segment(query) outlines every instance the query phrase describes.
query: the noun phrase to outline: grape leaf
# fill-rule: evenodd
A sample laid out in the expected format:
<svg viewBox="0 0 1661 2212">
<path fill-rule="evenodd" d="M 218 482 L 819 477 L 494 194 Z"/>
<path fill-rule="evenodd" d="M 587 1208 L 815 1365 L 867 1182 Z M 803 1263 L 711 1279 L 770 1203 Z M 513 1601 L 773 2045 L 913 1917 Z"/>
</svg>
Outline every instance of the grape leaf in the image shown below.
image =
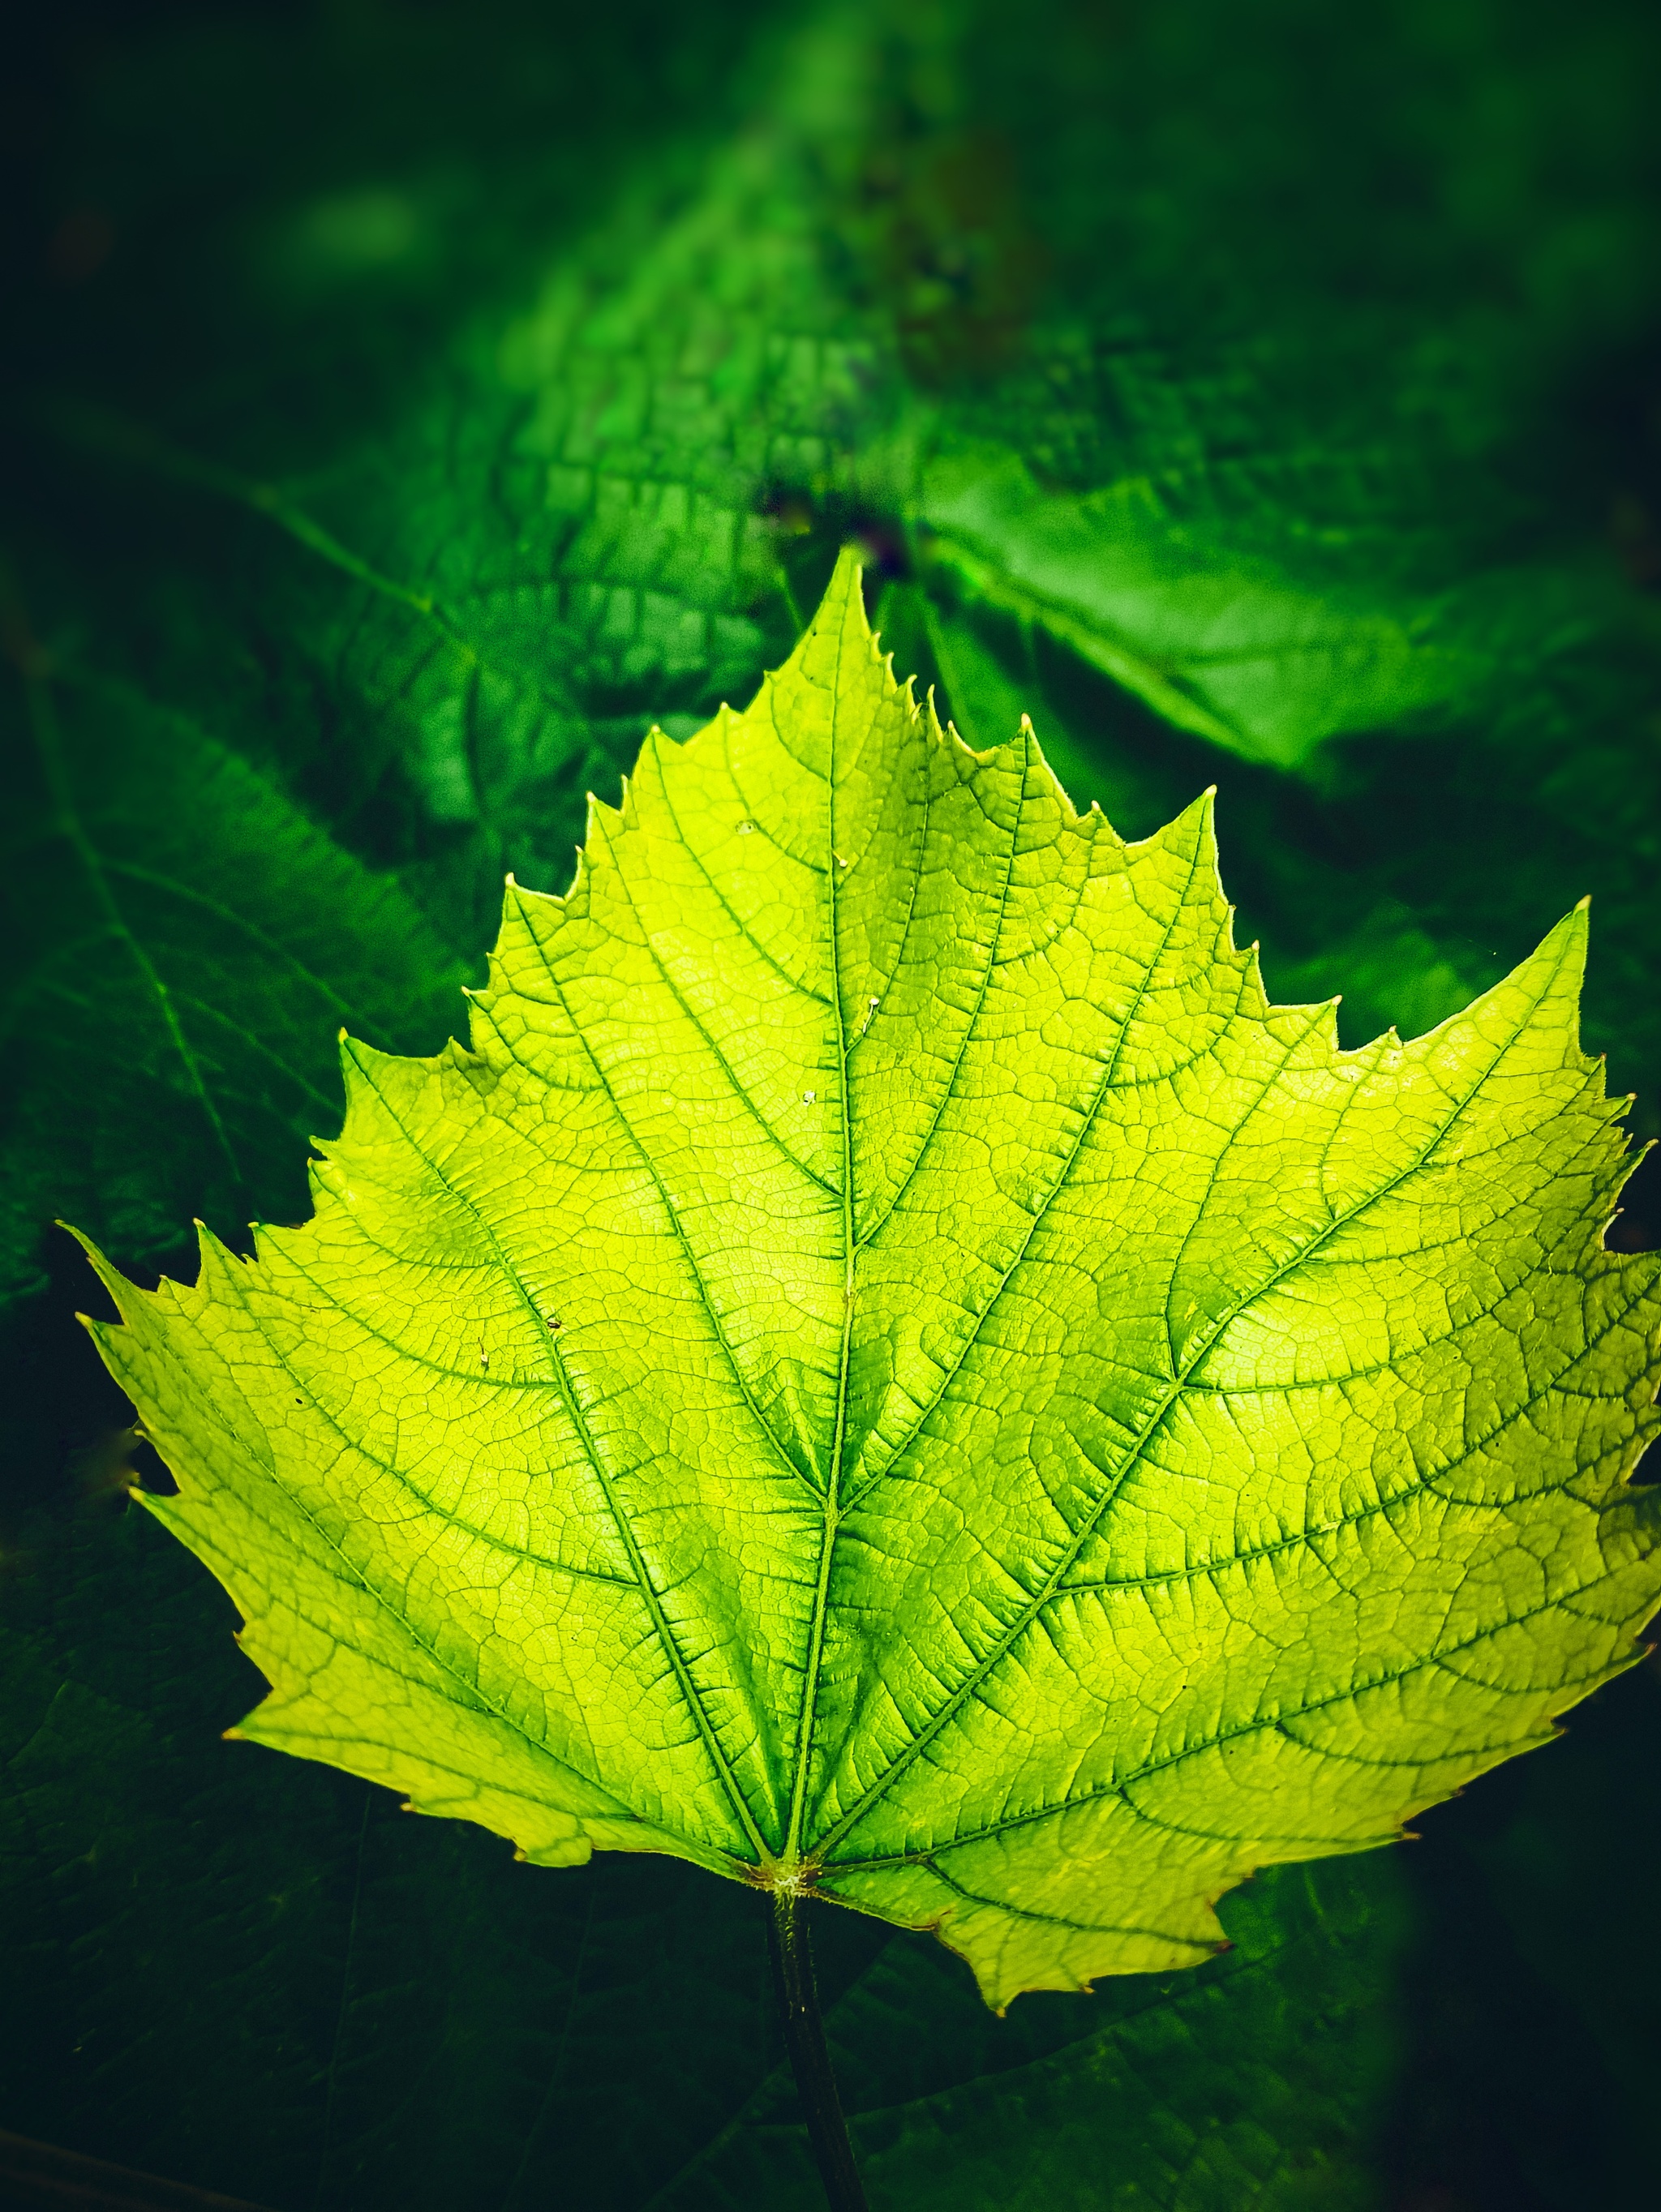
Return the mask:
<svg viewBox="0 0 1661 2212">
<path fill-rule="evenodd" d="M 1353 546 L 1341 564 L 1326 542 L 1316 560 L 1275 538 L 1275 506 L 1303 507 L 1305 531 L 1318 535 L 1316 486 L 1265 483 L 1266 471 L 1253 471 L 1245 515 L 1228 514 L 1205 483 L 1179 488 L 1134 474 L 1080 495 L 1043 494 L 1016 456 L 997 451 L 938 465 L 928 475 L 919 503 L 934 562 L 953 571 L 973 596 L 1045 629 L 1175 725 L 1239 753 L 1291 769 L 1305 765 L 1321 742 L 1339 733 L 1409 723 L 1431 708 L 1482 699 L 1501 667 L 1512 673 L 1531 643 L 1590 626 L 1596 597 L 1572 579 L 1547 573 L 1478 574 L 1441 592 L 1390 588 L 1388 547 L 1372 546 L 1375 566 L 1358 575 Z"/>
<path fill-rule="evenodd" d="M 1551 1732 L 1552 1717 L 1625 1666 L 1656 1596 L 1655 1497 L 1625 1482 L 1653 1426 L 1658 1261 L 1606 1253 L 1600 1235 L 1629 1163 L 1573 1024 L 1585 910 L 1471 1010 L 1414 1042 L 1338 1051 L 1330 1006 L 1273 1008 L 1228 934 L 1205 802 L 1136 847 L 1068 805 L 1031 738 L 973 754 L 896 686 L 868 629 L 851 556 L 787 668 L 683 748 L 649 738 L 621 814 L 596 805 L 576 884 L 563 901 L 512 888 L 471 1050 L 405 1062 L 349 1045 L 346 1133 L 325 1150 L 313 1224 L 267 1232 L 246 1265 L 204 1235 L 198 1287 L 139 1295 L 105 1266 L 127 1327 L 97 1334 L 181 1490 L 147 1502 L 232 1591 L 272 1692 L 241 1733 L 404 1788 L 417 1808 L 477 1819 L 553 1866 L 605 1849 L 663 1850 L 746 1881 L 798 1886 L 943 1938 L 969 1960 L 989 2000 L 1201 1960 L 1221 1941 L 1212 1900 L 1256 1867 L 1384 1843 L 1409 1814 Z"/>
<path fill-rule="evenodd" d="M 391 1046 L 441 1033 L 444 1012 L 469 969 L 396 882 L 344 851 L 274 783 L 215 735 L 121 685 L 70 678 L 39 655 L 9 706 L 25 720 L 3 844 L 9 970 L 1 1004 L 9 1039 L 31 1039 L 10 1085 L 8 1178 L 0 1236 L 0 1297 L 29 1280 L 40 1217 L 73 1207 L 137 1261 L 174 1253 L 182 1201 L 234 1219 L 251 1204 L 291 1212 L 305 1197 L 288 1157 L 318 1119 L 338 1111 L 338 1079 L 323 1040 L 346 1014 Z M 125 1164 L 133 1127 L 146 1130 L 151 1153 L 141 1171 Z"/>
</svg>

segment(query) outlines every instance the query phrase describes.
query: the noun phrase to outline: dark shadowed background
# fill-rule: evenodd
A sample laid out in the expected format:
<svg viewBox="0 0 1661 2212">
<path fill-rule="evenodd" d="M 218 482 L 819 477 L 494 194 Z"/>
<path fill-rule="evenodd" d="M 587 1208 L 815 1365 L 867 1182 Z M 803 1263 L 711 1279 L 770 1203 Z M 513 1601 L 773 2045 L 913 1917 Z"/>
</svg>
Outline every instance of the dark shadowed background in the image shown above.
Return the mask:
<svg viewBox="0 0 1661 2212">
<path fill-rule="evenodd" d="M 1141 836 L 1215 781 L 1226 878 L 1278 996 L 1343 994 L 1345 1040 L 1439 1022 L 1594 895 L 1586 1033 L 1647 1137 L 1661 1122 L 1661 12 L 1612 0 L 1039 0 L 830 5 L 64 4 L 7 32 L 0 82 L 8 338 L 0 364 L 0 844 L 3 844 L 6 1165 L 0 1188 L 1 2129 L 289 2212 L 807 2212 L 818 2199 L 771 2015 L 757 1900 L 679 1865 L 614 1859 L 555 1874 L 339 1774 L 218 1739 L 259 1692 L 217 1585 L 123 1497 L 132 1477 L 166 1481 L 73 1320 L 99 1293 L 55 1218 L 74 1219 L 137 1274 L 192 1268 L 186 1225 L 302 1217 L 307 1135 L 337 1121 L 336 1030 L 428 1052 L 451 1030 L 491 936 L 502 873 L 563 889 L 588 788 L 610 796 L 653 720 L 680 736 L 782 658 L 849 537 L 886 640 L 977 743 L 1008 736 L 1025 708 L 1073 793 Z M 818 1934 L 833 2039 L 875 2204 L 899 2212 L 1601 2212 L 1654 2194 L 1661 1678 L 1646 1663 L 1573 1717 L 1566 1737 L 1425 1817 L 1411 1846 L 1260 1877 L 1223 1908 L 1236 1948 L 1199 1972 L 1022 2000 L 996 2021 L 941 1948 L 827 1909 Z M 1655 1243 L 1661 1192 L 1644 1167 L 1611 1241 Z"/>
</svg>

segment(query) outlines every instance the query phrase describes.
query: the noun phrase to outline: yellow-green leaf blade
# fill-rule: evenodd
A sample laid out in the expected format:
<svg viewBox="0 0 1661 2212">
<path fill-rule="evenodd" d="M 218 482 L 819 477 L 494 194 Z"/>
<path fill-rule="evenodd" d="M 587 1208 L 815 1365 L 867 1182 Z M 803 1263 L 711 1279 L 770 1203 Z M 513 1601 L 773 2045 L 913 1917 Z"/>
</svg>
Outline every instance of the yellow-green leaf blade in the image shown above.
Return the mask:
<svg viewBox="0 0 1661 2212">
<path fill-rule="evenodd" d="M 1658 1588 L 1651 1504 L 1623 1480 L 1652 1427 L 1658 1263 L 1603 1252 L 1600 1231 L 1627 1168 L 1611 1107 L 1575 1036 L 1583 915 L 1466 1013 L 1417 1042 L 1339 1052 L 1329 1007 L 1273 1008 L 1230 933 L 1204 803 L 1139 846 L 1068 804 L 1031 735 L 973 754 L 895 687 L 868 633 L 849 559 L 789 665 L 684 747 L 649 739 L 621 813 L 596 806 L 579 877 L 563 901 L 512 890 L 471 1051 L 415 1063 L 349 1049 L 349 1121 L 319 1172 L 316 1222 L 265 1236 L 252 1265 L 210 1248 L 198 1289 L 135 1297 L 104 1347 L 182 1483 L 157 1509 L 233 1589 L 274 1692 L 246 1732 L 405 1787 L 421 1808 L 479 1818 L 551 1863 L 604 1847 L 667 1849 L 747 1879 L 800 1880 L 964 1950 L 990 1998 L 1199 1958 L 1218 1940 L 1211 1901 L 1256 1865 L 1385 1842 L 1411 1811 L 1548 1732 L 1552 1716 L 1626 1662 Z"/>
</svg>

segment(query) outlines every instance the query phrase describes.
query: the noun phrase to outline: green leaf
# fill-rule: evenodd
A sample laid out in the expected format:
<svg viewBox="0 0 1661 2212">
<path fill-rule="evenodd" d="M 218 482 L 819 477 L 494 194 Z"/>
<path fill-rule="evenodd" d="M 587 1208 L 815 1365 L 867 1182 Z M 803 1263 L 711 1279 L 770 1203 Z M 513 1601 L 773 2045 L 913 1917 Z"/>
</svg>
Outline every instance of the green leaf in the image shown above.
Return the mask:
<svg viewBox="0 0 1661 2212">
<path fill-rule="evenodd" d="M 338 1115 L 339 1091 L 327 1038 L 347 1015 L 387 1045 L 416 1043 L 438 1032 L 469 967 L 392 878 L 367 867 L 307 817 L 281 787 L 216 736 L 127 686 L 64 675 L 38 653 L 24 678 L 5 840 L 6 1037 L 14 1058 L 0 1297 L 30 1280 L 39 1219 L 72 1208 L 137 1261 L 171 1255 L 179 1244 L 180 1214 L 202 1209 L 234 1222 L 252 1205 L 293 1214 L 305 1204 L 293 1154 L 310 1130 Z"/>
<path fill-rule="evenodd" d="M 205 1237 L 198 1287 L 138 1295 L 106 1268 L 127 1325 L 99 1339 L 181 1489 L 147 1501 L 230 1589 L 272 1693 L 241 1733 L 405 1789 L 416 1806 L 494 1826 L 540 1864 L 581 1863 L 594 1848 L 665 1851 L 746 1881 L 795 1884 L 944 1939 L 969 1959 L 989 2001 L 1202 1960 L 1221 1939 L 1211 1900 L 1256 1867 L 1385 1843 L 1409 1814 L 1550 1733 L 1553 1717 L 1626 1665 L 1658 1592 L 1654 1496 L 1625 1482 L 1653 1427 L 1658 1261 L 1605 1253 L 1600 1232 L 1630 1164 L 1574 1029 L 1584 912 L 1475 1006 L 1418 1041 L 1339 1052 L 1329 1006 L 1273 1008 L 1230 937 L 1203 803 L 1139 846 L 1069 806 L 1033 741 L 973 754 L 897 690 L 867 629 L 856 564 L 845 556 L 812 627 L 747 714 L 726 712 L 684 748 L 648 739 L 622 813 L 596 805 L 575 884 L 564 900 L 511 889 L 471 1049 L 411 1062 L 350 1047 L 348 1126 L 318 1170 L 315 1223 L 265 1233 L 251 1264 Z"/>
<path fill-rule="evenodd" d="M 931 552 L 975 597 L 1048 631 L 1177 727 L 1284 769 L 1302 766 L 1322 740 L 1339 733 L 1391 726 L 1487 689 L 1506 652 L 1545 619 L 1563 620 L 1564 587 L 1480 577 L 1442 595 L 1396 593 L 1377 572 L 1343 578 L 1329 544 L 1297 562 L 1292 544 L 1272 543 L 1264 510 L 1299 499 L 1299 487 L 1253 481 L 1246 516 L 1238 519 L 1146 477 L 1132 477 L 1080 495 L 1043 494 L 1019 459 L 995 453 L 937 465 L 923 487 L 920 514 L 935 535 Z"/>
</svg>

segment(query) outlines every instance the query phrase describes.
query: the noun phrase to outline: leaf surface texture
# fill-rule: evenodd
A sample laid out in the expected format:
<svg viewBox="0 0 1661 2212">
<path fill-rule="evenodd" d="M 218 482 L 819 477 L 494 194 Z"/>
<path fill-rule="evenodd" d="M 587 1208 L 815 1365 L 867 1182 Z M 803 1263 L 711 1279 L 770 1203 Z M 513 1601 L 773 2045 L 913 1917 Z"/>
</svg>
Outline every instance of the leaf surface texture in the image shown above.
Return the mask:
<svg viewBox="0 0 1661 2212">
<path fill-rule="evenodd" d="M 1139 845 L 1069 805 L 1031 737 L 976 754 L 897 688 L 867 627 L 856 564 L 846 557 L 800 647 L 743 714 L 726 711 L 684 746 L 648 738 L 620 814 L 596 805 L 575 884 L 563 901 L 513 888 L 470 1049 L 410 1062 L 348 1048 L 348 1125 L 318 1172 L 315 1223 L 265 1233 L 252 1264 L 208 1241 L 198 1288 L 134 1297 L 102 1347 L 182 1486 L 151 1505 L 227 1583 L 274 1693 L 243 1732 L 405 1789 L 418 1808 L 481 1820 L 549 1864 L 609 1848 L 666 1850 L 751 1881 L 794 1880 L 902 1925 L 934 1926 L 971 1961 L 989 2000 L 1200 1960 L 1220 1939 L 1211 1901 L 1256 1866 L 1387 1842 L 1408 1814 L 1550 1732 L 1551 1717 L 1627 1663 L 1657 1590 L 1650 1497 L 1624 1481 L 1653 1424 L 1657 1261 L 1605 1252 L 1600 1234 L 1629 1164 L 1574 1024 L 1584 913 L 1467 1012 L 1415 1042 L 1339 1051 L 1330 1006 L 1273 1007 L 1229 930 L 1204 802 Z"/>
</svg>

